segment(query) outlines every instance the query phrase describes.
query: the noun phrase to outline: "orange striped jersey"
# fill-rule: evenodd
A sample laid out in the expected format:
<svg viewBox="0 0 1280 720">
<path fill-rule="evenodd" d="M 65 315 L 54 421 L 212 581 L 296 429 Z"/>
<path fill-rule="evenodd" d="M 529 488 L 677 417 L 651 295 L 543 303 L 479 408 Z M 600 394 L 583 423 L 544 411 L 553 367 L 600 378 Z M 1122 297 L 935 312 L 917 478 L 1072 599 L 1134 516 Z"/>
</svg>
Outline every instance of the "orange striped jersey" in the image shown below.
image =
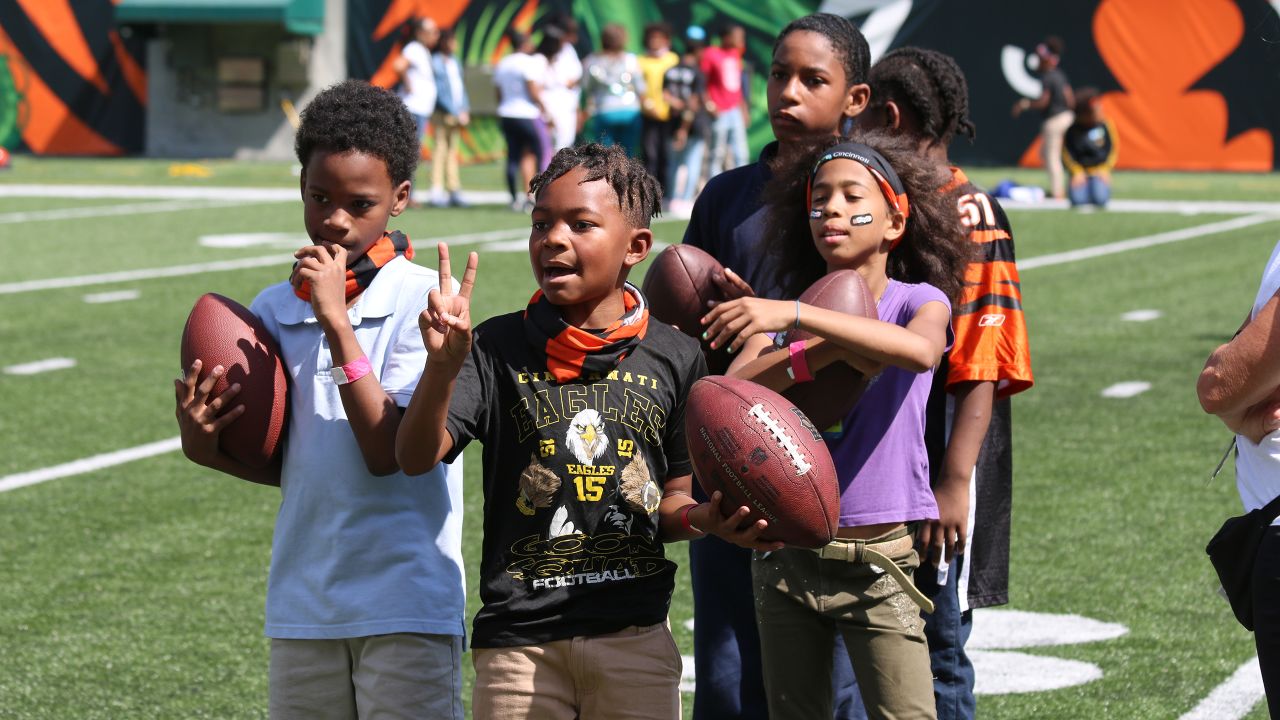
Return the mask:
<svg viewBox="0 0 1280 720">
<path fill-rule="evenodd" d="M 952 166 L 952 180 L 943 191 L 960 190 L 958 205 L 961 221 L 968 229 L 970 239 L 981 246 L 980 257 L 966 267 L 964 288 L 951 309 L 955 342 L 948 356 L 949 364 L 946 385 L 949 391 L 956 383 L 970 381 L 995 381 L 997 397 L 1007 397 L 1031 387 L 1033 383 L 1027 331 L 1022 308 L 1019 276 L 1014 257 L 1014 244 L 1009 222 L 998 202 L 970 182 L 961 169 Z"/>
</svg>

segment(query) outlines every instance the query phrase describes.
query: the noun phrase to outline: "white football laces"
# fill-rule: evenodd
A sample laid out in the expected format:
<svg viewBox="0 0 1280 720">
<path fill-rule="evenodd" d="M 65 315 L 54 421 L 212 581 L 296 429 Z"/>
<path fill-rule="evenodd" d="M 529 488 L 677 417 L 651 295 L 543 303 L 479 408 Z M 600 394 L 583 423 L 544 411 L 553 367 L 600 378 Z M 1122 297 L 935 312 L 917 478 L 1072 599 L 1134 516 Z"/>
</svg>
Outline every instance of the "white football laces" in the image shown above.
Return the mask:
<svg viewBox="0 0 1280 720">
<path fill-rule="evenodd" d="M 764 407 L 762 403 L 758 403 L 750 408 L 749 415 L 762 424 L 781 448 L 785 450 L 797 475 L 802 475 L 808 472 L 812 467 L 784 426 L 777 422 Z"/>
</svg>

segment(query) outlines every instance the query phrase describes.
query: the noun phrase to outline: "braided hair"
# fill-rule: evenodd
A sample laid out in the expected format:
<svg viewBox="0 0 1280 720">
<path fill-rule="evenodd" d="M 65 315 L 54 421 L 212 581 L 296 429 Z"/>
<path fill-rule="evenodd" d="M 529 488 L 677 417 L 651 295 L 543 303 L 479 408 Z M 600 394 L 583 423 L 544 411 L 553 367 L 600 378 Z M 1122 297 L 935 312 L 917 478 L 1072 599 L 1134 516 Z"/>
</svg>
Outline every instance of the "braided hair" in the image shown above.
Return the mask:
<svg viewBox="0 0 1280 720">
<path fill-rule="evenodd" d="M 789 297 L 796 297 L 827 272 L 826 264 L 816 247 L 809 222 L 806 192 L 809 176 L 817 159 L 836 143 L 852 141 L 864 143 L 877 151 L 889 162 L 910 199 L 910 211 L 902 241 L 887 255 L 886 276 L 903 282 L 932 284 L 954 301 L 963 287 L 963 273 L 974 246 L 967 238 L 966 230 L 955 215 L 959 190 L 940 192 L 950 179 L 947 169 L 920 155 L 914 141 L 900 134 L 878 129 L 857 133 L 852 138 L 824 138 L 810 143 L 778 164 L 762 195 L 768 199 L 765 229 L 765 251 L 775 267 L 775 284 Z"/>
<path fill-rule="evenodd" d="M 938 51 L 914 47 L 902 47 L 889 52 L 880 59 L 870 71 L 873 103 L 880 103 L 890 99 L 901 107 L 911 108 L 919 118 L 923 136 L 947 146 L 958 133 L 972 140 L 976 138 L 976 129 L 969 116 L 967 83 L 964 74 L 952 57 Z"/>
<path fill-rule="evenodd" d="M 604 180 L 612 187 L 622 212 L 633 228 L 649 228 L 652 217 L 660 215 L 661 187 L 638 160 L 629 157 L 623 149 L 617 146 L 592 143 L 562 149 L 557 152 L 546 169 L 531 181 L 530 192 L 536 197 L 542 189 L 569 172 L 581 168 L 587 173 L 580 183 Z"/>
<path fill-rule="evenodd" d="M 824 36 L 841 59 L 847 83 L 846 88 L 867 82 L 867 73 L 870 66 L 870 52 L 868 42 L 857 27 L 849 20 L 841 16 L 828 13 L 815 13 L 797 19 L 789 23 L 778 35 L 773 48 L 775 55 L 785 36 L 796 31 L 808 31 Z"/>
<path fill-rule="evenodd" d="M 388 91 L 360 80 L 348 80 L 325 88 L 302 110 L 300 124 L 295 136 L 295 154 L 305 170 L 316 149 L 340 154 L 355 151 L 379 158 L 384 162 L 393 185 L 412 180 L 419 158 L 419 142 L 416 122 L 400 99 Z"/>
</svg>

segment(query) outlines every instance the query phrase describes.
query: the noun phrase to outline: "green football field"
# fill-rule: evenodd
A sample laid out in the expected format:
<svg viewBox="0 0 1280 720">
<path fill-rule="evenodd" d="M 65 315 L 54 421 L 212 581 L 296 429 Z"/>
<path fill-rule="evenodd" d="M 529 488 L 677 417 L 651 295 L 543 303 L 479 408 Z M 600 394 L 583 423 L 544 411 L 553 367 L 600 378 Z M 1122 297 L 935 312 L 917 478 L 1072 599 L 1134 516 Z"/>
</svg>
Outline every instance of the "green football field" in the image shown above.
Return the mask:
<svg viewBox="0 0 1280 720">
<path fill-rule="evenodd" d="M 156 161 L 49 160 L 19 156 L 0 184 L 0 587 L 0 718 L 233 718 L 265 716 L 268 642 L 262 636 L 265 583 L 278 491 L 228 478 L 190 464 L 174 448 L 173 389 L 182 324 L 197 296 L 216 291 L 247 304 L 262 287 L 287 277 L 291 251 L 305 241 L 289 163 L 204 163 L 208 178 Z M 1015 399 L 1015 484 L 1011 606 L 977 615 L 972 649 L 979 669 L 979 714 L 985 718 L 1264 718 L 1251 637 L 1233 621 L 1202 548 L 1224 519 L 1240 511 L 1230 464 L 1216 480 L 1208 479 L 1230 436 L 1199 409 L 1193 386 L 1205 359 L 1244 319 L 1280 226 L 1280 175 L 1120 174 L 1116 198 L 1149 201 L 1090 215 L 1063 209 L 1011 209 L 1037 385 Z M 480 318 L 523 306 L 534 288 L 523 246 L 528 218 L 495 205 L 460 210 L 412 209 L 396 224 L 418 243 L 418 263 L 434 266 L 437 238 L 482 255 L 474 302 Z M 468 449 L 465 537 L 470 613 L 474 613 L 480 532 L 479 447 Z M 692 655 L 686 545 L 668 548 L 681 567 L 670 619 L 682 652 Z M 464 180 L 471 188 L 501 188 L 497 166 L 467 168 Z M 1006 176 L 1039 182 L 1040 173 L 989 169 L 970 173 L 988 187 Z M 685 222 L 663 219 L 653 226 L 660 242 L 679 242 Z M 157 197 L 152 186 L 182 189 L 189 195 Z"/>
</svg>

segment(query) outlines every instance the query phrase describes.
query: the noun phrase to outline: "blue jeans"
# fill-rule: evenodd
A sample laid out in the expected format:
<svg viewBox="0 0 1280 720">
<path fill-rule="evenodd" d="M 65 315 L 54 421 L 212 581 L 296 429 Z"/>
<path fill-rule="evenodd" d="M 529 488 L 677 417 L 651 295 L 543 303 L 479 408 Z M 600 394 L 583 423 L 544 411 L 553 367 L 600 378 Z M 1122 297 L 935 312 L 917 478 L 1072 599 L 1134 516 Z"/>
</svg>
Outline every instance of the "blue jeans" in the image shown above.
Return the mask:
<svg viewBox="0 0 1280 720">
<path fill-rule="evenodd" d="M 690 543 L 689 549 L 695 619 L 694 634 L 696 685 L 693 712 L 694 720 L 767 720 L 767 708 L 760 657 L 760 644 L 756 623 L 751 574 L 751 551 L 729 543 L 712 535 Z"/>
<path fill-rule="evenodd" d="M 712 163 L 709 175 L 714 176 L 726 169 L 741 167 L 748 163 L 748 152 L 745 123 L 740 106 L 721 112 L 715 119 L 713 124 Z M 726 166 L 726 155 L 731 153 Z"/>
<path fill-rule="evenodd" d="M 684 147 L 678 150 L 673 147 L 670 155 L 668 187 L 671 193 L 670 200 L 692 201 L 701 180 L 703 160 L 706 147 L 706 142 L 704 138 L 690 135 Z M 677 186 L 679 170 L 682 166 L 685 170 L 685 181 L 683 186 Z"/>
<path fill-rule="evenodd" d="M 972 610 L 961 612 L 958 591 L 958 580 L 967 559 L 963 554 L 952 558 L 945 586 L 937 585 L 936 569 L 932 564 L 924 563 L 915 574 L 916 586 L 935 603 L 935 611 L 931 614 L 923 614 L 934 680 L 934 691 L 938 720 L 973 719 L 976 711 L 976 702 L 974 694 L 975 671 L 964 649 L 972 629 Z"/>
<path fill-rule="evenodd" d="M 1108 182 L 1098 175 L 1087 175 L 1084 183 L 1079 184 L 1072 182 L 1069 188 L 1069 197 L 1072 207 L 1086 204 L 1092 204 L 1104 209 L 1110 198 L 1110 187 Z"/>
</svg>

